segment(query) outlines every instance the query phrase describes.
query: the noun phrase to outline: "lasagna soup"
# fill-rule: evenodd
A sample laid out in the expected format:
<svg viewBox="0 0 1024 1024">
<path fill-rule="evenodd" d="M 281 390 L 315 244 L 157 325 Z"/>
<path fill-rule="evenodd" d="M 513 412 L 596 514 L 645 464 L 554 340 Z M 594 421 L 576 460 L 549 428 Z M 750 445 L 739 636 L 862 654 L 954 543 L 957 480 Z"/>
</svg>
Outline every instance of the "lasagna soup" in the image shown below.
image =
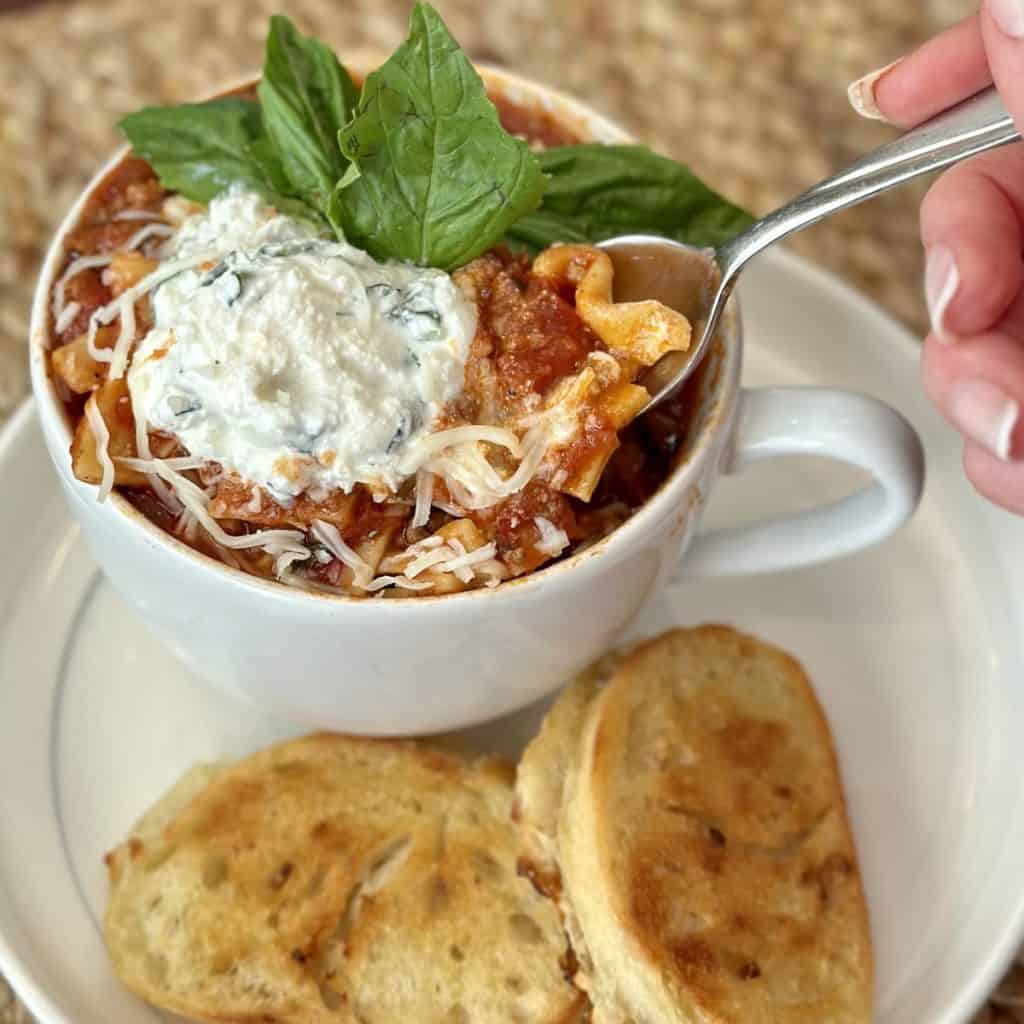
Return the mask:
<svg viewBox="0 0 1024 1024">
<path fill-rule="evenodd" d="M 501 584 L 593 543 L 628 518 L 667 474 L 685 431 L 686 396 L 634 423 L 649 395 L 637 381 L 664 354 L 688 349 L 691 326 L 681 314 L 655 302 L 615 303 L 612 262 L 602 250 L 579 244 L 554 245 L 533 258 L 498 247 L 451 273 L 373 257 L 273 208 L 254 193 L 235 185 L 202 207 L 164 189 L 146 162 L 130 156 L 100 185 L 66 244 L 65 262 L 53 290 L 51 367 L 75 426 L 71 453 L 76 477 L 97 487 L 100 501 L 115 488 L 154 523 L 198 550 L 242 571 L 294 586 L 367 597 L 433 595 Z M 573 141 L 547 118 L 498 101 L 505 128 L 529 136 L 536 146 Z"/>
</svg>

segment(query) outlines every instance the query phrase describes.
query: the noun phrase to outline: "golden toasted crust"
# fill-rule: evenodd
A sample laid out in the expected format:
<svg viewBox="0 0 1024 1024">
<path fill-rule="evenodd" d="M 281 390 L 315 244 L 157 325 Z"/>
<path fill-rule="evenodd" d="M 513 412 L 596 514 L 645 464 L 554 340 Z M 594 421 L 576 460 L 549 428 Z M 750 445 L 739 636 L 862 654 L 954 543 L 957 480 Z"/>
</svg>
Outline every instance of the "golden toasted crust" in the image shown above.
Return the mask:
<svg viewBox="0 0 1024 1024">
<path fill-rule="evenodd" d="M 565 943 L 555 910 L 516 875 L 517 838 L 510 824 L 511 768 L 496 761 L 469 762 L 426 746 L 319 734 L 268 749 L 214 775 L 188 778 L 141 822 L 136 833 L 108 856 L 112 892 L 105 920 L 106 942 L 117 973 L 129 988 L 159 1007 L 215 1024 L 346 1024 L 526 1022 L 568 1024 L 579 1016 L 584 1001 L 561 974 Z"/>
<path fill-rule="evenodd" d="M 565 773 L 554 844 L 563 887 L 563 910 L 599 1023 L 652 1020 L 690 1024 L 860 1024 L 871 1020 L 871 958 L 868 920 L 827 723 L 799 664 L 778 650 L 721 626 L 671 632 L 634 650 L 607 685 L 591 699 L 583 719 L 575 759 Z M 520 780 L 538 777 L 544 750 L 529 750 Z"/>
</svg>

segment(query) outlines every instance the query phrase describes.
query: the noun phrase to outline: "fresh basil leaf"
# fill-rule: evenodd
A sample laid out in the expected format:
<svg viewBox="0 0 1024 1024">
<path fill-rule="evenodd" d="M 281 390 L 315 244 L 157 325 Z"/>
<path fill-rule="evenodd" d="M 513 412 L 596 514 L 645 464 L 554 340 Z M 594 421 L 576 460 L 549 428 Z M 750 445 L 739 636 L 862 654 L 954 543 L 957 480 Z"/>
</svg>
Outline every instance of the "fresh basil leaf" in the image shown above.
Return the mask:
<svg viewBox="0 0 1024 1024">
<path fill-rule="evenodd" d="M 317 213 L 293 195 L 280 160 L 265 134 L 259 105 L 252 101 L 236 98 L 223 98 L 199 104 L 145 108 L 122 119 L 119 124 L 136 153 L 148 161 L 166 187 L 198 202 L 206 203 L 233 184 L 254 190 L 282 213 L 306 219 L 319 219 Z"/>
<path fill-rule="evenodd" d="M 287 17 L 276 15 L 271 18 L 262 79 L 258 88 L 266 131 L 280 159 L 284 174 L 293 191 L 317 210 L 325 211 L 332 191 L 348 165 L 338 146 L 338 133 L 349 120 L 358 100 L 358 91 L 332 50 L 318 40 L 301 36 Z"/>
<path fill-rule="evenodd" d="M 753 223 L 753 217 L 703 184 L 687 167 L 641 146 L 591 144 L 554 147 L 539 154 L 541 169 L 550 177 L 540 209 L 521 218 L 508 232 L 508 242 L 537 250 L 556 242 L 599 241 L 622 234 L 649 232 L 699 247 L 717 247 Z"/>
<path fill-rule="evenodd" d="M 366 80 L 354 119 L 339 133 L 340 148 L 360 173 L 347 175 L 334 192 L 328 218 L 342 228 L 348 240 L 380 259 L 398 259 L 448 269 L 467 263 L 499 240 L 515 221 L 538 206 L 545 184 L 536 158 L 527 145 L 504 131 L 479 77 L 433 7 L 419 2 L 412 11 L 409 36 L 392 57 Z"/>
</svg>

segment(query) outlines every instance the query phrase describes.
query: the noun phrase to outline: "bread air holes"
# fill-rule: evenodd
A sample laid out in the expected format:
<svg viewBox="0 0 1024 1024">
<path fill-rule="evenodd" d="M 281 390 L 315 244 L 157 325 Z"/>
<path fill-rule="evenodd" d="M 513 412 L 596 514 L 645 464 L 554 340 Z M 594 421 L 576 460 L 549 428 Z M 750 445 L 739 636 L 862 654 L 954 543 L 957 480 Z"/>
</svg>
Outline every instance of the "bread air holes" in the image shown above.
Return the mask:
<svg viewBox="0 0 1024 1024">
<path fill-rule="evenodd" d="M 544 936 L 542 929 L 533 919 L 523 912 L 517 912 L 509 916 L 509 925 L 516 939 L 528 944 L 539 944 L 543 942 Z"/>
<path fill-rule="evenodd" d="M 321 983 L 318 987 L 321 999 L 326 1009 L 332 1012 L 337 1012 L 343 1008 L 345 1001 L 344 996 L 326 984 Z"/>
<path fill-rule="evenodd" d="M 449 1010 L 444 1019 L 443 1024 L 470 1024 L 470 1016 L 468 1012 L 462 1004 L 456 1002 Z"/>
<path fill-rule="evenodd" d="M 450 905 L 451 897 L 449 886 L 445 878 L 438 874 L 433 874 L 427 884 L 427 903 L 428 913 L 433 915 L 442 913 Z"/>
<path fill-rule="evenodd" d="M 202 883 L 208 889 L 212 890 L 218 888 L 228 878 L 228 864 L 224 857 L 216 854 L 212 854 L 206 857 L 202 863 L 201 872 Z"/>
<path fill-rule="evenodd" d="M 165 955 L 146 952 L 143 962 L 143 968 L 148 981 L 158 987 L 164 987 L 166 982 L 168 967 L 168 962 Z"/>
<path fill-rule="evenodd" d="M 484 850 L 474 850 L 471 855 L 473 868 L 479 880 L 491 882 L 499 882 L 504 874 L 504 870 L 495 858 L 488 852 Z"/>
</svg>

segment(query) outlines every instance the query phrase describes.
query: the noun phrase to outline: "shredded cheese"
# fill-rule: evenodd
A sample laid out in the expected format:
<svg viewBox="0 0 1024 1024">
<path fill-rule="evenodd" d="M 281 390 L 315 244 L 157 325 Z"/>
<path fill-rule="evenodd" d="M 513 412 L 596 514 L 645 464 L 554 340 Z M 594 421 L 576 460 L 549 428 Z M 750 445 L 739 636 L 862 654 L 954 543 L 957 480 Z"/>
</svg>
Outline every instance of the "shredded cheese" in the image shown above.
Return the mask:
<svg viewBox="0 0 1024 1024">
<path fill-rule="evenodd" d="M 363 588 L 369 592 L 375 592 L 393 586 L 412 591 L 423 591 L 434 587 L 434 581 L 414 581 L 398 576 L 383 575 L 374 578 Z"/>
<path fill-rule="evenodd" d="M 197 485 L 166 464 L 168 460 L 154 459 L 148 460 L 133 460 L 134 468 L 159 475 L 173 487 L 177 497 L 194 516 L 214 541 L 226 548 L 233 550 L 264 548 L 270 555 L 277 555 L 287 551 L 302 551 L 307 558 L 311 554 L 302 542 L 303 536 L 299 530 L 268 529 L 238 536 L 227 534 L 207 510 L 209 496 Z"/>
<path fill-rule="evenodd" d="M 214 250 L 207 250 L 178 260 L 164 261 L 152 272 L 109 303 L 95 311 L 90 319 L 87 345 L 90 355 L 98 361 L 110 363 L 109 379 L 117 379 L 124 375 L 135 331 L 134 303 L 172 276 L 215 258 L 218 253 Z M 121 328 L 114 350 L 96 349 L 95 340 L 98 327 L 110 324 L 117 317 L 121 317 Z M 126 322 L 130 320 L 130 330 Z"/>
<path fill-rule="evenodd" d="M 114 254 L 94 254 L 78 257 L 70 263 L 55 285 L 52 306 L 52 311 L 56 324 L 56 330 L 60 333 L 68 327 L 81 307 L 74 302 L 75 313 L 69 315 L 65 306 L 65 292 L 67 282 L 84 270 L 108 267 L 113 262 Z M 150 223 L 141 228 L 126 241 L 119 251 L 130 251 L 135 249 L 145 241 L 154 236 L 171 237 L 175 231 L 164 223 Z M 132 219 L 160 220 L 157 216 L 141 211 L 123 211 L 114 218 L 123 220 Z M 127 216 L 127 214 L 141 214 L 142 216 Z"/>
<path fill-rule="evenodd" d="M 101 503 L 105 501 L 112 489 L 115 478 L 115 467 L 109 453 L 110 434 L 107 426 L 93 396 L 86 402 L 84 414 L 96 443 L 98 460 L 102 471 L 102 476 L 97 500 Z"/>
<path fill-rule="evenodd" d="M 456 553 L 446 545 L 432 550 L 428 551 L 415 558 L 404 570 L 404 575 L 408 578 L 413 579 L 431 567 L 447 562 Z"/>
<path fill-rule="evenodd" d="M 475 567 L 478 573 L 485 577 L 485 584 L 489 589 L 497 586 L 507 577 L 508 573 L 507 569 L 503 563 L 495 558 L 482 563 Z"/>
<path fill-rule="evenodd" d="M 163 220 L 162 215 L 150 211 L 130 209 L 124 209 L 114 214 L 113 220 L 146 220 L 159 221 Z"/>
<path fill-rule="evenodd" d="M 71 324 L 81 309 L 81 305 L 76 300 L 65 306 L 57 318 L 55 324 L 55 329 L 58 334 L 63 333 Z"/>
<path fill-rule="evenodd" d="M 503 480 L 476 445 L 462 443 L 447 451 L 443 450 L 425 463 L 424 467 L 442 478 L 452 496 L 463 509 L 475 510 L 489 507 L 522 490 L 536 474 L 546 454 L 548 446 L 548 434 L 544 424 L 539 424 L 526 433 L 516 454 L 521 456 L 520 464 L 508 478 Z M 462 515 L 461 509 L 453 514 Z"/>
<path fill-rule="evenodd" d="M 112 255 L 90 255 L 78 257 L 70 263 L 55 285 L 52 306 L 52 314 L 55 320 L 59 320 L 64 309 L 66 283 L 79 273 L 87 269 L 93 269 L 108 266 L 112 260 Z"/>
<path fill-rule="evenodd" d="M 155 461 L 159 461 L 165 467 L 176 472 L 181 472 L 201 469 L 205 464 L 205 460 L 191 456 L 183 456 L 157 460 L 151 455 L 147 457 L 140 458 L 125 456 L 118 457 L 117 461 L 126 467 L 144 473 L 152 473 L 152 466 Z"/>
<path fill-rule="evenodd" d="M 521 448 L 519 440 L 513 432 L 505 428 L 485 425 L 465 425 L 435 432 L 426 436 L 409 446 L 398 467 L 400 473 L 409 476 L 425 465 L 431 456 L 448 448 L 465 444 L 471 445 L 483 441 L 505 447 L 515 456 L 520 456 Z"/>
<path fill-rule="evenodd" d="M 164 504 L 173 512 L 181 512 L 183 507 L 171 488 L 157 475 L 153 473 L 147 473 L 147 481 Z M 152 460 L 153 456 L 149 442 L 148 425 L 142 416 L 134 415 L 135 427 L 136 449 L 140 457 L 147 460 Z"/>
<path fill-rule="evenodd" d="M 431 472 L 421 469 L 417 475 L 416 486 L 416 495 L 414 513 L 410 524 L 414 528 L 424 527 L 429 520 L 434 490 L 434 476 Z"/>
<path fill-rule="evenodd" d="M 534 522 L 540 535 L 540 540 L 535 546 L 537 550 L 544 554 L 554 557 L 558 555 L 569 546 L 569 538 L 565 531 L 557 527 L 547 519 L 536 515 Z"/>
<path fill-rule="evenodd" d="M 262 511 L 263 503 L 263 497 L 262 490 L 258 484 L 253 486 L 252 496 L 244 507 L 247 512 L 254 515 L 258 514 Z"/>
<path fill-rule="evenodd" d="M 294 562 L 305 561 L 309 556 L 297 550 L 288 550 L 281 553 L 275 560 L 274 567 L 275 575 L 279 578 L 284 577 Z"/>
<path fill-rule="evenodd" d="M 492 541 L 470 552 L 461 555 L 448 561 L 441 565 L 442 570 L 457 574 L 460 569 L 473 567 L 493 559 L 497 552 L 496 544 Z"/>
<path fill-rule="evenodd" d="M 468 584 L 473 581 L 475 574 L 472 567 L 462 565 L 458 565 L 451 569 L 451 563 L 446 563 L 440 567 L 442 571 L 447 571 L 452 572 L 463 584 Z M 449 541 L 449 545 L 453 550 L 457 558 L 466 554 L 466 549 L 460 540 L 453 538 Z"/>
<path fill-rule="evenodd" d="M 173 236 L 175 230 L 165 224 L 159 223 L 150 223 L 140 229 L 128 239 L 123 247 L 124 250 L 133 250 L 152 237 L 161 237 L 165 238 Z"/>
<path fill-rule="evenodd" d="M 333 554 L 336 558 L 353 571 L 355 577 L 354 584 L 364 590 L 373 575 L 372 569 L 369 564 L 347 545 L 334 525 L 321 520 L 314 520 L 310 531 L 317 540 Z"/>
</svg>

